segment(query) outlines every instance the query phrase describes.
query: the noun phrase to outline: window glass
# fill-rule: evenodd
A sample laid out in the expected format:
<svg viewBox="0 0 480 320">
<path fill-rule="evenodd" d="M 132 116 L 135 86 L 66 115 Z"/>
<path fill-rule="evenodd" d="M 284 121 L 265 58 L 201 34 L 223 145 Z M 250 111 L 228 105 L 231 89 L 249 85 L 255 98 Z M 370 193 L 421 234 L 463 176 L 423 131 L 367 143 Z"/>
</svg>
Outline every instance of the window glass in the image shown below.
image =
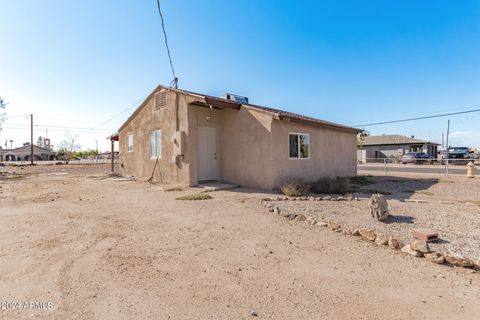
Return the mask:
<svg viewBox="0 0 480 320">
<path fill-rule="evenodd" d="M 133 135 L 128 135 L 128 152 L 133 152 Z"/>
<path fill-rule="evenodd" d="M 292 158 L 298 158 L 299 153 L 298 150 L 298 135 L 294 134 L 290 134 L 289 137 L 289 157 Z"/>
<path fill-rule="evenodd" d="M 308 158 L 309 156 L 309 136 L 307 135 L 299 135 L 300 154 L 300 158 Z"/>
<path fill-rule="evenodd" d="M 161 134 L 159 130 L 155 131 L 150 132 L 150 157 L 152 158 L 156 158 L 160 157 L 161 151 Z"/>
<path fill-rule="evenodd" d="M 307 134 L 291 134 L 293 133 L 289 134 L 289 158 L 300 158 L 305 159 L 309 158 L 309 135 Z"/>
</svg>

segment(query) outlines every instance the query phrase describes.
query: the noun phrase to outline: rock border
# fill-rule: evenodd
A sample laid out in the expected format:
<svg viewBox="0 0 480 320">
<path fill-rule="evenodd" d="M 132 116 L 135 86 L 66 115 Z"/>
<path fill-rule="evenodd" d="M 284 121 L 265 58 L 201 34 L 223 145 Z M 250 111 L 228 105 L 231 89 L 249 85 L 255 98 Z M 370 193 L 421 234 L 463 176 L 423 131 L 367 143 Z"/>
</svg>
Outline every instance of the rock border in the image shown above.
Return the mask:
<svg viewBox="0 0 480 320">
<path fill-rule="evenodd" d="M 301 197 L 288 197 L 264 198 L 259 201 L 268 211 L 284 217 L 288 220 L 295 220 L 299 222 L 306 222 L 311 225 L 329 229 L 334 232 L 341 233 L 349 236 L 360 237 L 366 241 L 379 246 L 387 246 L 396 253 L 402 253 L 419 258 L 423 258 L 435 264 L 458 267 L 468 268 L 475 272 L 480 271 L 480 259 L 476 261 L 449 251 L 443 253 L 431 250 L 425 241 L 416 239 L 412 240 L 409 244 L 405 244 L 400 240 L 394 237 L 389 237 L 382 235 L 377 235 L 375 229 L 357 229 L 353 230 L 343 227 L 339 224 L 333 221 L 318 221 L 314 218 L 308 215 L 283 212 L 279 206 L 275 206 L 270 202 L 275 201 L 289 200 L 294 201 L 355 201 L 368 200 L 368 198 L 345 196 L 333 197 L 329 196 L 321 197 L 311 197 L 303 196 Z"/>
</svg>

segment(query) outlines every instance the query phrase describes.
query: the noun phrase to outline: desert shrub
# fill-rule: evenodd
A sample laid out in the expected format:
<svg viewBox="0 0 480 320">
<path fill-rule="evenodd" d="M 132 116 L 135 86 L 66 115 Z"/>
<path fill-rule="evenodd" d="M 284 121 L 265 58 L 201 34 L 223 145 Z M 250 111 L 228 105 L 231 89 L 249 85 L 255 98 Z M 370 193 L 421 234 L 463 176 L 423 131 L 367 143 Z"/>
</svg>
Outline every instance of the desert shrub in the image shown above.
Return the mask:
<svg viewBox="0 0 480 320">
<path fill-rule="evenodd" d="M 209 194 L 201 193 L 199 194 L 195 194 L 178 197 L 177 196 L 176 200 L 205 200 L 212 199 L 212 198 Z"/>
<path fill-rule="evenodd" d="M 308 192 L 309 187 L 306 184 L 299 180 L 294 180 L 296 181 L 289 181 L 283 184 L 280 188 L 282 193 L 287 196 L 294 197 L 301 196 Z"/>
<path fill-rule="evenodd" d="M 317 180 L 311 183 L 310 186 L 312 192 L 320 194 L 330 194 L 334 193 L 339 194 L 343 194 L 348 193 L 352 191 L 352 187 L 349 178 L 344 178 L 340 177 L 334 178 L 325 177 Z"/>
<path fill-rule="evenodd" d="M 374 183 L 368 176 L 358 175 L 360 176 L 356 176 L 350 177 L 350 182 L 353 184 L 360 186 L 366 186 L 370 185 Z"/>
<path fill-rule="evenodd" d="M 171 187 L 164 190 L 168 192 L 177 191 L 182 191 L 184 190 L 180 187 Z"/>
<path fill-rule="evenodd" d="M 377 189 L 369 188 L 365 188 L 367 189 L 362 189 L 362 192 L 370 194 L 377 194 L 389 195 L 393 194 L 389 191 Z"/>
</svg>

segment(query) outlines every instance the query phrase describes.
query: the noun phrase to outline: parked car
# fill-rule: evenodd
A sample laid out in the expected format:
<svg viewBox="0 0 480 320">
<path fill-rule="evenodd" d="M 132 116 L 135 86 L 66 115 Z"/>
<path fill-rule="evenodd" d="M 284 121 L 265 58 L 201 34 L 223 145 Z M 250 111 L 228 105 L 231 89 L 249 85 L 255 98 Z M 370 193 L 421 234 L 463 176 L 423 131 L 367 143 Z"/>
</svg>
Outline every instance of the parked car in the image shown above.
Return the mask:
<svg viewBox="0 0 480 320">
<path fill-rule="evenodd" d="M 470 152 L 469 148 L 465 147 L 449 147 L 448 149 L 447 156 L 449 160 L 454 160 L 450 163 L 457 164 L 467 164 L 471 159 Z"/>
<path fill-rule="evenodd" d="M 434 160 L 433 157 L 423 152 L 413 152 L 403 155 L 400 159 L 403 165 L 409 163 L 422 164 L 424 163 L 433 164 Z"/>
</svg>

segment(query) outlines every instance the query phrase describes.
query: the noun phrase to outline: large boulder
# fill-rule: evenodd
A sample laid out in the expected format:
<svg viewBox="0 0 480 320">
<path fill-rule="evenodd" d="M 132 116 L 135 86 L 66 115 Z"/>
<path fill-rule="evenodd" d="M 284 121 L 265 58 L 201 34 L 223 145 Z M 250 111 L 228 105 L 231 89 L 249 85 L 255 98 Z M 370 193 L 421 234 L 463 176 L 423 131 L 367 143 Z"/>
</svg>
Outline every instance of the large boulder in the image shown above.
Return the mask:
<svg viewBox="0 0 480 320">
<path fill-rule="evenodd" d="M 370 199 L 370 212 L 373 218 L 377 219 L 379 221 L 384 221 L 388 220 L 389 216 L 388 208 L 388 204 L 385 198 L 382 194 L 373 194 L 371 198 Z"/>
</svg>

